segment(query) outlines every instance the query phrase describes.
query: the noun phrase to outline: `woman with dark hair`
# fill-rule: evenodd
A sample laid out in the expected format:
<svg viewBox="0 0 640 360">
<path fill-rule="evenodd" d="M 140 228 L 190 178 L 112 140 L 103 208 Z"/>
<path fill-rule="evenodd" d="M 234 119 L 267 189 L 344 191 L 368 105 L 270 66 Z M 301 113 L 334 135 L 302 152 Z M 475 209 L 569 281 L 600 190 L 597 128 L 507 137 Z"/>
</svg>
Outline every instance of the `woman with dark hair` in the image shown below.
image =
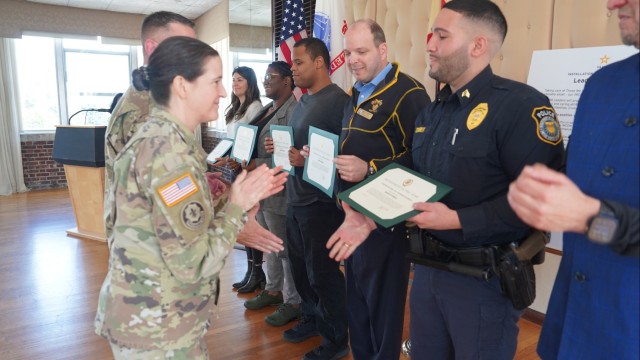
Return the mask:
<svg viewBox="0 0 640 360">
<path fill-rule="evenodd" d="M 235 134 L 238 124 L 242 123 L 247 124 L 258 112 L 262 107 L 260 100 L 260 94 L 256 76 L 254 70 L 248 67 L 242 66 L 235 68 L 232 74 L 232 90 L 231 103 L 226 111 L 225 116 L 227 127 L 227 138 L 235 139 Z"/>
<path fill-rule="evenodd" d="M 287 125 L 297 102 L 293 94 L 294 84 L 290 65 L 282 61 L 277 61 L 270 64 L 264 77 L 264 86 L 267 97 L 273 100 L 260 111 L 250 124 L 258 127 L 258 135 L 254 149 L 253 161 L 249 164 L 249 168 L 264 164 L 271 165 L 272 157 L 263 146 L 265 138 L 270 137 L 270 125 Z M 282 326 L 299 317 L 301 299 L 295 287 L 288 261 L 286 250 L 266 255 L 267 282 L 264 290 L 257 297 L 245 301 L 245 307 L 253 310 L 263 308 L 270 305 L 280 305 L 273 313 L 265 317 L 265 321 L 272 326 Z M 258 222 L 264 227 L 286 241 L 286 215 L 287 201 L 283 192 L 262 201 L 256 217 Z"/>
<path fill-rule="evenodd" d="M 261 200 L 283 188 L 284 177 L 274 175 L 277 170 L 262 166 L 248 174 L 244 170 L 231 185 L 226 203 L 215 209 L 206 178 L 206 155 L 194 138 L 194 130 L 202 123 L 217 118 L 219 99 L 227 95 L 222 84 L 222 64 L 218 53 L 208 45 L 198 40 L 186 37 L 172 37 L 162 42 L 151 55 L 148 67 L 134 71 L 134 85 L 139 90 L 149 89 L 157 105 L 152 110 L 149 118 L 122 149 L 114 164 L 114 183 L 108 191 L 112 193 L 112 227 L 109 270 L 101 290 L 95 324 L 96 332 L 110 341 L 115 359 L 145 358 L 182 359 L 209 359 L 204 336 L 208 328 L 212 307 L 216 301 L 220 271 L 247 219 L 247 212 Z"/>
<path fill-rule="evenodd" d="M 225 115 L 227 126 L 227 138 L 234 139 L 236 130 L 239 124 L 247 124 L 261 109 L 260 95 L 256 76 L 254 70 L 248 67 L 242 66 L 233 70 L 232 77 L 232 86 L 233 90 L 232 94 L 231 103 L 227 109 Z M 263 257 L 263 253 L 257 249 L 246 248 L 247 264 L 247 269 L 244 278 L 237 282 L 232 284 L 232 287 L 236 289 L 241 293 L 247 293 L 255 291 L 258 288 L 264 288 L 266 281 L 266 276 L 262 268 Z M 218 159 L 213 165 L 214 169 L 230 168 L 234 172 L 240 170 L 240 164 L 235 163 L 233 160 L 225 157 Z"/>
<path fill-rule="evenodd" d="M 225 115 L 227 126 L 227 138 L 235 139 L 235 134 L 238 124 L 248 124 L 256 115 L 262 107 L 257 80 L 254 70 L 248 67 L 242 66 L 233 70 L 232 77 L 232 85 L 233 89 L 231 103 L 228 108 Z M 253 292 L 258 288 L 264 288 L 266 281 L 266 276 L 262 268 L 263 257 L 263 253 L 257 249 L 246 248 L 247 264 L 247 270 L 243 279 L 238 282 L 232 284 L 233 288 L 238 289 L 238 293 L 246 293 Z M 226 158 L 218 161 L 214 166 L 223 167 L 231 160 Z"/>
</svg>

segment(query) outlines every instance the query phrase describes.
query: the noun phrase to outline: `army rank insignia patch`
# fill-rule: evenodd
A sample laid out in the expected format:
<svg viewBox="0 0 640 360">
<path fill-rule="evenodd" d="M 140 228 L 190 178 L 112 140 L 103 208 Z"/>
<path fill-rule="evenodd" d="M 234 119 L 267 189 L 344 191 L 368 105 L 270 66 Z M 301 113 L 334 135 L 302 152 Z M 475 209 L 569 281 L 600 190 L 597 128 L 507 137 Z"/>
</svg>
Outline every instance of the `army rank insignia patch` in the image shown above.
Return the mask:
<svg viewBox="0 0 640 360">
<path fill-rule="evenodd" d="M 488 111 L 488 103 L 480 103 L 469 113 L 466 124 L 468 130 L 472 130 L 478 127 L 483 121 L 487 115 Z"/>
<path fill-rule="evenodd" d="M 554 145 L 557 145 L 562 141 L 561 130 L 556 114 L 553 108 L 545 106 L 533 108 L 532 117 L 536 122 L 537 128 L 537 135 L 541 141 Z"/>
<path fill-rule="evenodd" d="M 197 230 L 204 222 L 205 215 L 205 211 L 204 207 L 200 202 L 192 201 L 184 206 L 181 212 L 181 220 L 184 226 L 192 230 Z"/>
<path fill-rule="evenodd" d="M 178 203 L 192 194 L 198 191 L 198 187 L 193 180 L 190 173 L 186 173 L 175 180 L 162 187 L 157 190 L 160 196 L 167 207 L 170 207 Z"/>
</svg>

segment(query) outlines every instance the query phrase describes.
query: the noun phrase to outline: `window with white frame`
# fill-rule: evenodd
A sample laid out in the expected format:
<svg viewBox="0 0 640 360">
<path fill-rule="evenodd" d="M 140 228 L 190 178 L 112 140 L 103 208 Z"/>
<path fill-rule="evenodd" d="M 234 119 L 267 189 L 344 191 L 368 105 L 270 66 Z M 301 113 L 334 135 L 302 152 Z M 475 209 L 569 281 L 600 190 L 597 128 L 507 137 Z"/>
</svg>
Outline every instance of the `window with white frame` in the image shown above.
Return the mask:
<svg viewBox="0 0 640 360">
<path fill-rule="evenodd" d="M 109 109 L 112 101 L 116 94 L 125 92 L 129 85 L 132 68 L 138 64 L 137 55 L 139 46 L 101 44 L 100 38 L 94 40 L 58 38 L 35 36 L 23 36 L 23 38 L 15 40 L 16 52 L 17 74 L 21 112 L 21 131 L 26 132 L 52 131 L 57 124 L 88 125 L 107 125 L 110 113 L 103 111 Z"/>
<path fill-rule="evenodd" d="M 225 114 L 231 101 L 232 88 L 231 83 L 233 69 L 240 66 L 246 66 L 251 68 L 255 71 L 261 96 L 260 100 L 264 105 L 272 100 L 266 98 L 263 83 L 264 75 L 269 65 L 273 60 L 272 52 L 268 49 L 229 49 L 229 39 L 226 38 L 210 45 L 219 52 L 223 63 L 223 84 L 226 90 L 227 94 L 226 98 L 220 99 L 219 114 L 218 120 L 209 123 L 209 127 L 218 131 L 226 132 Z"/>
<path fill-rule="evenodd" d="M 234 52 L 234 67 L 244 66 L 252 68 L 256 75 L 261 96 L 261 103 L 266 104 L 272 100 L 266 97 L 263 82 L 268 66 L 273 60 L 273 56 L 270 49 L 263 49 L 260 51 L 246 51 L 248 50 Z"/>
</svg>

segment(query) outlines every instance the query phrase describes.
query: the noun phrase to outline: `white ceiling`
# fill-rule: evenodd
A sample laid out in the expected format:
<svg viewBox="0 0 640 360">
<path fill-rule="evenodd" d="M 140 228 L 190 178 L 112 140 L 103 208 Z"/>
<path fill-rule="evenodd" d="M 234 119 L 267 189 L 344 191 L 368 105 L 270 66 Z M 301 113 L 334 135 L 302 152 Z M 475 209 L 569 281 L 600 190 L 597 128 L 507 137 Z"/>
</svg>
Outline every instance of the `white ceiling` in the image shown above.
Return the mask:
<svg viewBox="0 0 640 360">
<path fill-rule="evenodd" d="M 26 0 L 33 2 L 53 5 L 120 12 L 139 14 L 148 14 L 161 10 L 175 12 L 191 19 L 195 19 L 213 7 L 219 4 L 223 0 Z M 271 27 L 271 0 L 229 0 L 229 23 Z"/>
</svg>

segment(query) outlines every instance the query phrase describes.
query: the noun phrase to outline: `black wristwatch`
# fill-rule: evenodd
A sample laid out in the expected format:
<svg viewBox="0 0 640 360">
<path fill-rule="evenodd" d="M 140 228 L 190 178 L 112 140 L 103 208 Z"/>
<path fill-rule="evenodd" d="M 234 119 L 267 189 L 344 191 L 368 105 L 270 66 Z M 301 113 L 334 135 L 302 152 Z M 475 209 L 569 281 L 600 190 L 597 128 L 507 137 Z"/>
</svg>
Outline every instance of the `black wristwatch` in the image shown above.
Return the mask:
<svg viewBox="0 0 640 360">
<path fill-rule="evenodd" d="M 612 209 L 603 202 L 601 201 L 599 212 L 588 221 L 587 237 L 593 242 L 601 244 L 610 244 L 612 241 L 618 227 L 619 221 L 616 217 Z"/>
</svg>

